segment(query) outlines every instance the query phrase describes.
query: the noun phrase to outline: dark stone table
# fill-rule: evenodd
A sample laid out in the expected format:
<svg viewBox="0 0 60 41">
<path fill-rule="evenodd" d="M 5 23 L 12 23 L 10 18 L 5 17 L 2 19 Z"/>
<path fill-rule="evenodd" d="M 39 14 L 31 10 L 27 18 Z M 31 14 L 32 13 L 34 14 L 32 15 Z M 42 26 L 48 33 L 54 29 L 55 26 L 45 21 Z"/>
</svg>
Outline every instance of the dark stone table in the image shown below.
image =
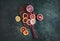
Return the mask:
<svg viewBox="0 0 60 41">
<path fill-rule="evenodd" d="M 0 0 L 0 41 L 60 41 L 60 1 L 58 0 Z M 27 28 L 29 32 L 29 35 L 28 36 L 24 36 L 19 30 L 20 27 L 24 25 L 20 22 L 16 22 L 15 20 L 15 16 L 19 15 L 18 12 L 18 10 L 19 6 L 23 5 L 27 5 L 25 4 L 29 4 L 33 5 L 35 9 L 34 10 L 35 14 L 41 13 L 42 15 L 43 13 L 44 19 L 43 21 L 37 21 L 37 23 L 35 25 L 35 29 L 37 33 L 38 37 L 38 39 L 37 40 L 33 39 L 31 32 L 29 28 Z"/>
</svg>

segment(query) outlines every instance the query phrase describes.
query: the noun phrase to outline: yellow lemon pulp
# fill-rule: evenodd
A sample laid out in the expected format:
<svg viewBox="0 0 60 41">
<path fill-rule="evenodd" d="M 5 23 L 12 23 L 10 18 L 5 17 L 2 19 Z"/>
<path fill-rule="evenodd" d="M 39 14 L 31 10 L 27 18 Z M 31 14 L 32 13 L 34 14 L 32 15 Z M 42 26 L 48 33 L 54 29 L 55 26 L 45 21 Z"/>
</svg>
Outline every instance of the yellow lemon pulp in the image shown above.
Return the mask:
<svg viewBox="0 0 60 41">
<path fill-rule="evenodd" d="M 18 23 L 21 19 L 21 17 L 20 16 L 16 16 L 15 19 Z"/>
</svg>

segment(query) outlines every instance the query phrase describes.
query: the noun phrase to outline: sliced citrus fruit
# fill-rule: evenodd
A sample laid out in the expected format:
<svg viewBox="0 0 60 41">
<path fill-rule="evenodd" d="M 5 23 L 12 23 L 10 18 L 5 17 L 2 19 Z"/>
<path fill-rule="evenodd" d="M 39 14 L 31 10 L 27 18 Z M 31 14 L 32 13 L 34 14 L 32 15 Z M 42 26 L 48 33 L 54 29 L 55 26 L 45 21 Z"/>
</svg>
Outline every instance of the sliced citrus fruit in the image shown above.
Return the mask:
<svg viewBox="0 0 60 41">
<path fill-rule="evenodd" d="M 33 12 L 34 10 L 33 6 L 32 5 L 28 5 L 26 8 L 27 12 Z"/>
<path fill-rule="evenodd" d="M 21 19 L 21 17 L 20 16 L 16 16 L 15 19 L 18 23 Z"/>
<path fill-rule="evenodd" d="M 29 34 L 28 30 L 26 30 L 23 32 L 23 36 L 24 34 L 25 36 Z"/>
<path fill-rule="evenodd" d="M 22 26 L 20 29 L 21 32 L 24 32 L 26 29 L 26 27 Z"/>
<path fill-rule="evenodd" d="M 26 23 L 29 27 L 31 25 L 30 20 L 29 18 Z"/>
<path fill-rule="evenodd" d="M 28 14 L 27 13 L 23 13 L 23 17 L 22 15 L 23 18 L 27 17 L 28 19 Z"/>
<path fill-rule="evenodd" d="M 43 19 L 43 15 L 42 14 L 38 14 L 37 16 L 37 20 L 42 21 Z"/>
<path fill-rule="evenodd" d="M 28 18 L 26 18 L 26 17 L 22 19 L 22 22 L 25 23 L 27 22 Z"/>
<path fill-rule="evenodd" d="M 31 14 L 30 17 L 30 19 L 35 19 L 36 18 L 35 14 Z"/>
<path fill-rule="evenodd" d="M 34 25 L 36 23 L 36 19 L 31 19 L 30 21 L 31 25 Z"/>
</svg>

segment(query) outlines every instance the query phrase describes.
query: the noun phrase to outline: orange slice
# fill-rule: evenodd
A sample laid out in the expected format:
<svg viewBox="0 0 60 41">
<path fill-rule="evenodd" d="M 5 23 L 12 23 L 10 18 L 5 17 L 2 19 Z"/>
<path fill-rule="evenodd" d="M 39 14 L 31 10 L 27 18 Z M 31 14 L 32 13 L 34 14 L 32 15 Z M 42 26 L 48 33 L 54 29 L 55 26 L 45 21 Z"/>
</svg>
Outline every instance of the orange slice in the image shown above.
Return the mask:
<svg viewBox="0 0 60 41">
<path fill-rule="evenodd" d="M 36 23 L 36 19 L 31 19 L 30 21 L 31 25 L 34 25 Z"/>
<path fill-rule="evenodd" d="M 31 25 L 30 20 L 29 18 L 26 23 L 29 27 Z"/>
<path fill-rule="evenodd" d="M 36 18 L 35 14 L 31 14 L 30 17 L 30 19 L 35 19 Z"/>
<path fill-rule="evenodd" d="M 34 7 L 32 5 L 28 5 L 26 8 L 27 12 L 33 12 L 34 11 Z"/>
<path fill-rule="evenodd" d="M 25 36 L 29 34 L 28 30 L 26 30 L 23 32 L 23 36 L 24 34 Z"/>
<path fill-rule="evenodd" d="M 42 14 L 38 14 L 37 16 L 37 20 L 42 21 L 43 19 L 43 15 Z"/>
<path fill-rule="evenodd" d="M 23 17 L 22 15 L 23 18 L 27 17 L 28 19 L 28 14 L 27 13 L 23 13 Z"/>
<path fill-rule="evenodd" d="M 29 18 L 23 18 L 22 21 L 24 23 L 26 23 L 28 19 Z"/>
<path fill-rule="evenodd" d="M 21 32 L 24 32 L 26 29 L 26 27 L 22 26 L 20 29 Z"/>
</svg>

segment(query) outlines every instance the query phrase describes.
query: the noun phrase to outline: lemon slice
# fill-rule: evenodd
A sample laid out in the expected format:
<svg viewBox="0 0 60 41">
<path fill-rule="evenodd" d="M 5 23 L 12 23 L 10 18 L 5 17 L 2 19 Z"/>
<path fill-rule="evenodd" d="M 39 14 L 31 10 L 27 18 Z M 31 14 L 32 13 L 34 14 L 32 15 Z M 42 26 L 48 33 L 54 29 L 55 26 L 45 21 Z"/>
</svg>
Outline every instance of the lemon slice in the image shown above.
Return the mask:
<svg viewBox="0 0 60 41">
<path fill-rule="evenodd" d="M 21 19 L 21 17 L 20 16 L 16 16 L 15 19 L 18 23 Z"/>
</svg>

